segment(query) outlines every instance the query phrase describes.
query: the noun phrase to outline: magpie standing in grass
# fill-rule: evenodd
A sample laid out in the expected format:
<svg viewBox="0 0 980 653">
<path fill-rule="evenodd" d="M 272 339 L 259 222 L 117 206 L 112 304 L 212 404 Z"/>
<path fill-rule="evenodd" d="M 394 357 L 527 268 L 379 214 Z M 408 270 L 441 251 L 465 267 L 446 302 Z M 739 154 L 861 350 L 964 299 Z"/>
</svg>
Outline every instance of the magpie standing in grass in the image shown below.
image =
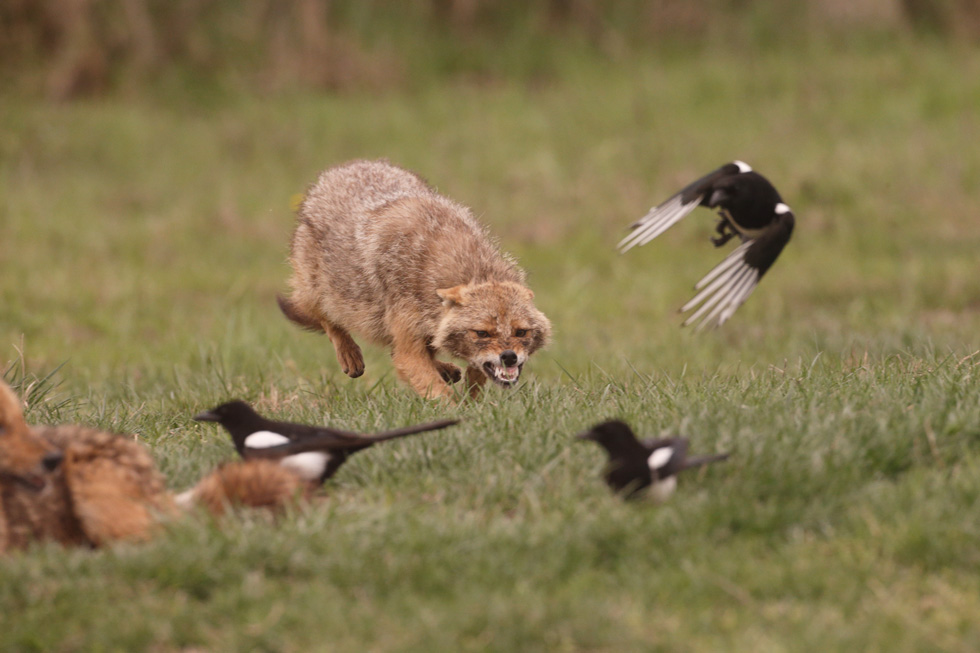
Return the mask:
<svg viewBox="0 0 980 653">
<path fill-rule="evenodd" d="M 596 425 L 575 437 L 580 439 L 595 441 L 607 451 L 609 458 L 604 477 L 606 482 L 613 491 L 629 499 L 647 496 L 657 501 L 665 501 L 676 489 L 676 475 L 681 471 L 728 458 L 728 453 L 694 457 L 688 457 L 688 440 L 679 437 L 658 439 L 638 440 L 629 426 L 620 420 L 611 420 Z"/>
<path fill-rule="evenodd" d="M 744 302 L 790 240 L 795 220 L 792 212 L 769 181 L 741 160 L 723 166 L 687 186 L 663 203 L 653 208 L 642 218 L 631 225 L 631 231 L 617 246 L 622 254 L 635 246 L 645 244 L 665 231 L 699 206 L 718 209 L 720 219 L 716 227 L 717 237 L 710 238 L 717 248 L 737 235 L 742 243 L 694 286 L 700 292 L 680 309 L 682 313 L 701 306 L 683 322 L 684 327 L 700 320 L 697 331 L 711 324 L 719 326 L 729 319 L 737 308 Z"/>
<path fill-rule="evenodd" d="M 194 420 L 220 423 L 229 433 L 240 456 L 245 460 L 263 458 L 280 460 L 281 465 L 292 470 L 305 480 L 323 482 L 334 474 L 346 461 L 349 455 L 383 441 L 423 432 L 441 429 L 456 424 L 459 420 L 444 420 L 368 435 L 323 427 L 268 420 L 257 413 L 245 402 L 236 399 L 194 416 Z"/>
</svg>

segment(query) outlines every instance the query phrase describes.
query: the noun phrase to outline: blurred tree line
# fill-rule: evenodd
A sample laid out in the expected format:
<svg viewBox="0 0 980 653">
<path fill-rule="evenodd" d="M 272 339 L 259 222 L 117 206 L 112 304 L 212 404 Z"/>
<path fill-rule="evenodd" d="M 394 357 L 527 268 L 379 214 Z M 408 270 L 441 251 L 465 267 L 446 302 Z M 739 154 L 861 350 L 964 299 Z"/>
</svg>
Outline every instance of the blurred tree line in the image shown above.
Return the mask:
<svg viewBox="0 0 980 653">
<path fill-rule="evenodd" d="M 944 39 L 980 40 L 980 0 L 0 0 L 0 89 L 18 89 L 62 100 L 124 88 L 138 88 L 167 76 L 267 90 L 295 87 L 333 89 L 384 88 L 426 75 L 545 75 L 556 52 L 577 46 L 611 56 L 657 44 L 691 47 L 728 34 L 738 25 L 742 39 L 757 43 L 822 30 L 921 33 Z"/>
</svg>

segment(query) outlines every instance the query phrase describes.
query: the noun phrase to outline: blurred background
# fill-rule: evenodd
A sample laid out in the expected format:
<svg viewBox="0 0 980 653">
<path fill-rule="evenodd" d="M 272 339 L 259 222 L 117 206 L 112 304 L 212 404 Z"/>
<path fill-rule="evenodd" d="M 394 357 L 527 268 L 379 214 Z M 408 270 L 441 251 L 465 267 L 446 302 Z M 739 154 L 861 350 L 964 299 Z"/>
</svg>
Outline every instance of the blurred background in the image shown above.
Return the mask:
<svg viewBox="0 0 980 653">
<path fill-rule="evenodd" d="M 139 92 L 150 86 L 179 82 L 267 93 L 286 90 L 315 89 L 332 91 L 397 89 L 451 76 L 489 80 L 503 76 L 543 81 L 557 73 L 570 50 L 615 61 L 652 48 L 685 49 L 707 47 L 712 43 L 760 47 L 795 45 L 820 36 L 891 38 L 912 33 L 942 40 L 980 40 L 980 3 L 972 0 L 566 0 L 185 0 L 5 0 L 0 7 L 0 64 L 4 86 L 61 101 L 116 92 Z"/>
<path fill-rule="evenodd" d="M 0 361 L 27 361 L 42 373 L 70 360 L 64 375 L 91 389 L 126 381 L 135 390 L 221 369 L 247 393 L 261 374 L 270 390 L 301 377 L 356 392 L 393 379 L 385 351 L 370 347 L 366 382 L 341 376 L 325 340 L 297 331 L 278 314 L 273 296 L 286 288 L 293 207 L 320 170 L 352 158 L 384 157 L 419 172 L 442 192 L 468 205 L 529 272 L 538 303 L 555 324 L 555 342 L 535 368 L 541 378 L 731 370 L 809 360 L 822 353 L 854 362 L 904 352 L 968 355 L 980 348 L 980 232 L 975 225 L 980 189 L 980 6 L 975 0 L 538 0 L 114 0 L 3 0 L 0 14 Z M 693 336 L 676 314 L 702 276 L 728 252 L 709 246 L 714 216 L 701 210 L 650 244 L 619 257 L 614 248 L 630 223 L 689 181 L 737 157 L 771 178 L 798 217 L 794 238 L 753 295 L 722 330 Z"/>
</svg>

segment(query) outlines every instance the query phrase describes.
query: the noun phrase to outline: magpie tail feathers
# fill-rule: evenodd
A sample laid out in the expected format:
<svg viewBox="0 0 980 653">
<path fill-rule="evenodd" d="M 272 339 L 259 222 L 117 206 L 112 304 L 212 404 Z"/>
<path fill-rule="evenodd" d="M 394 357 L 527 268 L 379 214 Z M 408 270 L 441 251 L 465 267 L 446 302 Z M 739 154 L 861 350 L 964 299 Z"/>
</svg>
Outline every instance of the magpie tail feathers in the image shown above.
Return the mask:
<svg viewBox="0 0 980 653">
<path fill-rule="evenodd" d="M 695 285 L 695 290 L 701 290 L 709 283 L 727 270 L 733 265 L 741 261 L 744 253 L 751 245 L 751 241 L 746 241 L 741 244 L 734 250 L 721 262 L 717 265 Z"/>
<path fill-rule="evenodd" d="M 698 467 L 715 462 L 718 462 L 726 460 L 730 457 L 730 453 L 723 453 L 719 454 L 715 454 L 691 457 L 685 460 L 684 468 L 687 469 Z"/>
<path fill-rule="evenodd" d="M 327 450 L 341 450 L 354 451 L 368 447 L 376 443 L 418 433 L 442 429 L 457 424 L 460 420 L 442 420 L 433 422 L 396 429 L 370 436 L 346 431 L 332 431 L 320 435 L 303 438 L 285 444 L 257 449 L 249 449 L 249 458 L 269 458 L 276 459 L 302 453 Z"/>
<path fill-rule="evenodd" d="M 428 431 L 440 430 L 458 424 L 460 420 L 454 419 L 447 419 L 392 430 L 366 437 L 374 442 L 379 442 L 387 440 Z"/>
<path fill-rule="evenodd" d="M 699 331 L 713 323 L 720 327 L 748 297 L 757 285 L 761 275 L 758 270 L 744 260 L 744 256 L 753 241 L 746 241 L 710 272 L 694 287 L 701 291 L 679 310 L 685 312 L 701 306 L 683 322 L 683 327 L 700 321 L 695 329 Z"/>
</svg>

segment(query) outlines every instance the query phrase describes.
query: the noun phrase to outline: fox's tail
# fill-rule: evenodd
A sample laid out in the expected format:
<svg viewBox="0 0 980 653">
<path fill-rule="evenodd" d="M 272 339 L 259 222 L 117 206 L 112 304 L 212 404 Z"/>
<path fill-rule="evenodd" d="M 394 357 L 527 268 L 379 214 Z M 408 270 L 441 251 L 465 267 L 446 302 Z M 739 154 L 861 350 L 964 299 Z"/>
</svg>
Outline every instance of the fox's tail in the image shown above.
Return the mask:
<svg viewBox="0 0 980 653">
<path fill-rule="evenodd" d="M 298 307 L 294 302 L 278 293 L 277 295 L 277 302 L 282 313 L 291 321 L 307 330 L 315 332 L 324 332 L 322 325 L 313 317 Z"/>
</svg>

